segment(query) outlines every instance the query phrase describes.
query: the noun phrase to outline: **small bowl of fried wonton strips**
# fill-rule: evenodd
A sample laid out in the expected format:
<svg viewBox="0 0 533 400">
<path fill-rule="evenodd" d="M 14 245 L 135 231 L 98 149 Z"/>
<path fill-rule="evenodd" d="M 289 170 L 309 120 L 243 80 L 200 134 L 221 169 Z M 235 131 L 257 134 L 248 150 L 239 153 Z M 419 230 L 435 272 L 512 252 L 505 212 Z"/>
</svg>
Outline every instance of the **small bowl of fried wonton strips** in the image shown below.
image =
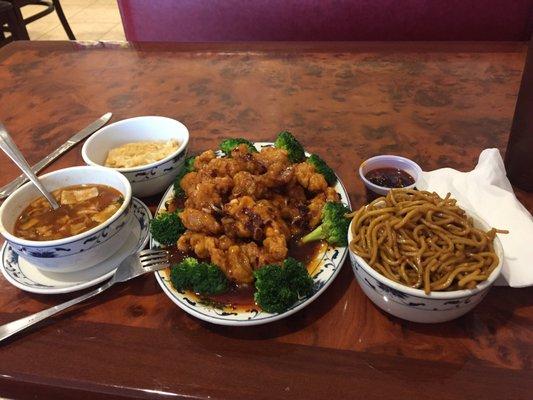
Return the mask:
<svg viewBox="0 0 533 400">
<path fill-rule="evenodd" d="M 424 323 L 437 323 L 455 319 L 467 313 L 481 302 L 501 272 L 503 260 L 503 249 L 495 231 L 480 217 L 462 210 L 451 198 L 434 198 L 435 194 L 413 191 L 402 192 L 395 190 L 397 205 L 403 201 L 415 201 L 403 211 L 396 207 L 389 197 L 382 197 L 354 212 L 348 233 L 351 263 L 356 278 L 361 288 L 375 305 L 394 316 L 410 321 Z M 416 207 L 422 207 L 421 211 L 406 215 Z M 436 210 L 442 205 L 446 208 L 441 212 Z"/>
<path fill-rule="evenodd" d="M 163 192 L 171 185 L 184 164 L 188 149 L 189 132 L 185 125 L 175 119 L 159 116 L 140 116 L 119 121 L 104 127 L 87 139 L 82 148 L 82 156 L 87 165 L 108 167 L 120 172 L 130 181 L 133 195 L 139 197 L 151 196 Z"/>
</svg>

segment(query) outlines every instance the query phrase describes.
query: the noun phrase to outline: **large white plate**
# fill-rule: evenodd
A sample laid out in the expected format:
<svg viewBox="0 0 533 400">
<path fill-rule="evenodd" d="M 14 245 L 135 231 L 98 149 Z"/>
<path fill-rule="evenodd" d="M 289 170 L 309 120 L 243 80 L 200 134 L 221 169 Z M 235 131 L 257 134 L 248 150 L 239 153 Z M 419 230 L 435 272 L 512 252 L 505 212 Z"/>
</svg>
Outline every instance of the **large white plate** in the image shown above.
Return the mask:
<svg viewBox="0 0 533 400">
<path fill-rule="evenodd" d="M 0 268 L 2 273 L 8 282 L 25 291 L 42 294 L 57 294 L 74 292 L 97 284 L 111 277 L 119 263 L 130 254 L 143 249 L 147 244 L 149 236 L 149 222 L 152 216 L 146 205 L 136 198 L 132 198 L 132 209 L 134 220 L 132 224 L 131 233 L 125 244 L 107 259 L 97 265 L 85 270 L 66 273 L 57 273 L 41 270 L 36 266 L 14 252 L 7 242 L 2 246 Z"/>
<path fill-rule="evenodd" d="M 314 283 L 312 295 L 295 303 L 291 308 L 284 312 L 275 314 L 264 312 L 257 307 L 248 309 L 227 307 L 223 308 L 217 308 L 212 305 L 203 303 L 195 294 L 187 291 L 182 293 L 174 289 L 170 281 L 167 270 L 157 271 L 155 275 L 157 281 L 167 296 L 184 311 L 200 319 L 214 324 L 236 326 L 258 325 L 276 321 L 289 316 L 309 305 L 321 295 L 336 277 L 345 260 L 348 253 L 347 247 L 334 247 L 329 245 L 323 246 L 316 259 L 312 262 L 317 264 L 311 273 Z M 339 178 L 334 189 L 341 195 L 341 201 L 351 207 L 350 201 L 346 189 Z M 172 185 L 165 193 L 158 207 L 156 214 L 166 210 L 165 203 L 173 197 L 173 190 Z M 264 147 L 271 147 L 273 143 L 258 142 L 254 144 L 258 150 Z M 151 238 L 150 243 L 151 248 L 159 247 L 158 243 Z"/>
</svg>

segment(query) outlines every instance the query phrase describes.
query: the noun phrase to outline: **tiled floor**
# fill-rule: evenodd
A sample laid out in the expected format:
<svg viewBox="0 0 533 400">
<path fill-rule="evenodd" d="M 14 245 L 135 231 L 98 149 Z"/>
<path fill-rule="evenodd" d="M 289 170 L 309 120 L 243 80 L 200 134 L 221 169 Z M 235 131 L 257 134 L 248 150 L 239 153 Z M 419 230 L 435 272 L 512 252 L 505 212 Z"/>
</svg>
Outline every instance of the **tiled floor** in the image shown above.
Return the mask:
<svg viewBox="0 0 533 400">
<path fill-rule="evenodd" d="M 125 40 L 122 24 L 116 0 L 61 0 L 61 4 L 72 30 L 77 40 L 110 40 L 114 41 Z M 27 25 L 28 32 L 31 40 L 69 40 L 55 12 Z M 42 9 L 42 7 L 36 6 L 27 6 L 22 8 L 23 16 L 27 17 Z"/>
</svg>

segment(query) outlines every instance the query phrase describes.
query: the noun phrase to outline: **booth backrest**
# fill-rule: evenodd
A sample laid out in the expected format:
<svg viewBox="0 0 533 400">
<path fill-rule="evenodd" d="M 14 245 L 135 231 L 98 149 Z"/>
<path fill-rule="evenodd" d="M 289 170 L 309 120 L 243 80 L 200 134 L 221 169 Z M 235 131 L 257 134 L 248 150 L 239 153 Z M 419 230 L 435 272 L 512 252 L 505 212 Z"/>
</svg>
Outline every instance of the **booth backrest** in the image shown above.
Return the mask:
<svg viewBox="0 0 533 400">
<path fill-rule="evenodd" d="M 528 40 L 531 30 L 531 11 L 533 0 L 221 0 L 118 0 L 127 39 L 131 41 L 176 41 L 180 42 L 217 41 L 309 41 L 378 40 L 382 41 L 427 40 L 500 40 L 505 41 Z"/>
</svg>

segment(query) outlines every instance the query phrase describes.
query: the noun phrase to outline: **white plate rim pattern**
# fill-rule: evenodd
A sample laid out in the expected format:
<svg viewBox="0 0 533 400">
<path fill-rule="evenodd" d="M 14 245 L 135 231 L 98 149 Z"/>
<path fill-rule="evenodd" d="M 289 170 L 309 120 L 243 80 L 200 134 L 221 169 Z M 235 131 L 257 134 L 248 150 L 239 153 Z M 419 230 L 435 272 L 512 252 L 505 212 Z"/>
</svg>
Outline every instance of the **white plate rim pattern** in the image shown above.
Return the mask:
<svg viewBox="0 0 533 400">
<path fill-rule="evenodd" d="M 176 305 L 189 314 L 204 321 L 219 325 L 234 326 L 247 326 L 264 324 L 276 321 L 287 317 L 306 307 L 319 297 L 329 286 L 337 276 L 345 262 L 348 252 L 348 247 L 333 247 L 328 245 L 327 249 L 321 254 L 320 263 L 320 270 L 312 276 L 315 283 L 314 293 L 310 297 L 300 300 L 285 312 L 278 314 L 272 314 L 257 310 L 231 313 L 198 303 L 195 299 L 189 299 L 185 293 L 181 293 L 174 289 L 162 270 L 154 273 L 156 280 L 164 292 Z M 337 174 L 337 182 L 335 188 L 341 197 L 341 201 L 351 207 L 350 201 L 347 190 Z M 155 215 L 165 208 L 165 204 L 172 196 L 173 187 L 171 185 L 164 194 L 157 208 Z M 259 150 L 264 147 L 273 147 L 273 142 L 256 142 L 255 146 Z M 330 273 L 326 280 L 322 281 L 317 278 L 325 271 Z M 150 236 L 150 248 L 158 248 L 158 244 Z"/>
</svg>

